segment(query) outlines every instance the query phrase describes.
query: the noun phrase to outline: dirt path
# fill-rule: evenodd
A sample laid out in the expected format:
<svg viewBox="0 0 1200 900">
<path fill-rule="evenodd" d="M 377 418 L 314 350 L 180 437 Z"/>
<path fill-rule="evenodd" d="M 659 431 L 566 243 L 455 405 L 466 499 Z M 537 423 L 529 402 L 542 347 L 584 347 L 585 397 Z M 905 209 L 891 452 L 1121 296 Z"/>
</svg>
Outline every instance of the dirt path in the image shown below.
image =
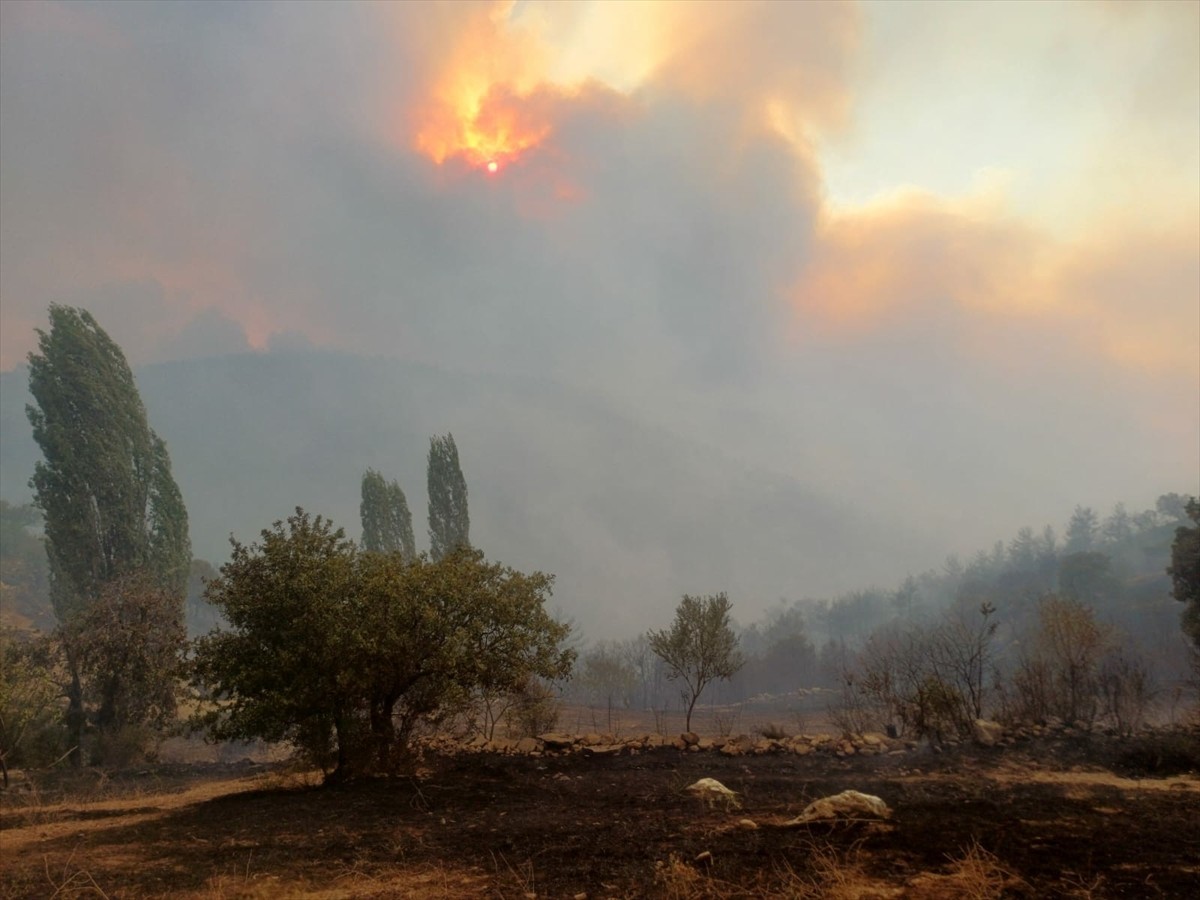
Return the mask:
<svg viewBox="0 0 1200 900">
<path fill-rule="evenodd" d="M 0 806 L 0 868 L 6 867 L 13 857 L 36 850 L 39 843 L 57 841 L 69 835 L 83 837 L 90 833 L 126 827 L 160 818 L 171 811 L 195 804 L 279 784 L 278 777 L 262 774 L 229 779 L 202 782 L 173 793 L 160 793 L 111 799 L 68 801 L 45 805 L 34 803 L 31 796 L 22 797 L 17 792 L 5 797 Z"/>
</svg>

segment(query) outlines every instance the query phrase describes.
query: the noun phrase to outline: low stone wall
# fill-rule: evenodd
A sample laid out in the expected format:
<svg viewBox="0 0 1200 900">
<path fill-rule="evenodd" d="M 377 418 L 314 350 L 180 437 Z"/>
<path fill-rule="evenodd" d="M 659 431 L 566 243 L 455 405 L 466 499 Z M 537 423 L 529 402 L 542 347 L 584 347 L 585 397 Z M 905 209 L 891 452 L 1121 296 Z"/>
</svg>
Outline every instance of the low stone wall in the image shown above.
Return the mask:
<svg viewBox="0 0 1200 900">
<path fill-rule="evenodd" d="M 782 738 L 771 738 L 743 734 L 727 737 L 711 737 L 689 732 L 672 737 L 646 733 L 630 736 L 595 733 L 576 734 L 550 733 L 517 739 L 499 737 L 490 740 L 481 736 L 463 740 L 446 735 L 429 737 L 418 742 L 425 750 L 439 754 L 478 753 L 537 756 L 561 756 L 575 754 L 590 756 L 634 755 L 649 752 L 720 753 L 727 756 L 822 754 L 835 757 L 900 755 L 932 744 L 911 739 L 890 737 L 881 733 L 839 735 L 827 733 L 805 734 Z M 964 744 L 984 747 L 1011 746 L 1041 739 L 1109 735 L 1108 730 L 1088 728 L 1084 723 L 1066 723 L 1055 720 L 1044 723 L 1007 727 L 988 720 L 976 720 L 970 738 L 947 738 L 932 747 L 950 749 Z"/>
<path fill-rule="evenodd" d="M 518 739 L 476 737 L 465 742 L 442 736 L 427 739 L 424 743 L 427 749 L 441 753 L 496 753 L 510 755 L 548 756 L 577 754 L 588 756 L 636 755 L 640 753 L 670 751 L 695 753 L 714 752 L 729 756 L 758 755 L 791 755 L 802 756 L 819 753 L 840 757 L 904 753 L 917 747 L 917 741 L 894 739 L 877 733 L 843 736 L 828 734 L 801 735 L 777 739 L 742 734 L 730 737 L 702 737 L 694 733 L 685 733 L 675 737 L 647 734 L 625 737 L 594 733 L 575 735 L 550 733 Z"/>
</svg>

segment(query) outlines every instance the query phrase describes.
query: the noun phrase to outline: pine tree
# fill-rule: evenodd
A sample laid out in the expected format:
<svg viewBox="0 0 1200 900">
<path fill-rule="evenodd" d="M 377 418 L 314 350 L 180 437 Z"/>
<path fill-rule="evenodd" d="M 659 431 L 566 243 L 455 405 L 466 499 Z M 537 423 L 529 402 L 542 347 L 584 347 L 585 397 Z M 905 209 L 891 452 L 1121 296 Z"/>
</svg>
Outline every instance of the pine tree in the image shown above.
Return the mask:
<svg viewBox="0 0 1200 900">
<path fill-rule="evenodd" d="M 460 548 L 470 547 L 467 487 L 460 466 L 458 453 L 452 433 L 444 437 L 432 436 L 427 470 L 429 530 L 432 560 L 438 561 Z"/>
</svg>

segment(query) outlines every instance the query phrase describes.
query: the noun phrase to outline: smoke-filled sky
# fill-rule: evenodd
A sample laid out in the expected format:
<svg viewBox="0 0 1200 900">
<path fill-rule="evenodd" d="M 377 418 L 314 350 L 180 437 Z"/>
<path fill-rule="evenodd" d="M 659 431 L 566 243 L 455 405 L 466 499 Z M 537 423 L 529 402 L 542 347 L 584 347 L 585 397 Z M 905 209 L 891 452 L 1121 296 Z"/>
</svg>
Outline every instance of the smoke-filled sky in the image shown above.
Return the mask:
<svg viewBox="0 0 1200 900">
<path fill-rule="evenodd" d="M 640 420 L 767 472 L 784 473 L 954 550 L 1066 515 L 1076 502 L 1150 504 L 1159 492 L 1195 490 L 1200 458 L 1200 18 L 1199 3 L 517 3 L 0 3 L 0 369 L 22 364 L 51 301 L 89 307 L 136 364 L 311 347 L 419 362 L 477 375 L 530 376 L 585 390 Z"/>
</svg>

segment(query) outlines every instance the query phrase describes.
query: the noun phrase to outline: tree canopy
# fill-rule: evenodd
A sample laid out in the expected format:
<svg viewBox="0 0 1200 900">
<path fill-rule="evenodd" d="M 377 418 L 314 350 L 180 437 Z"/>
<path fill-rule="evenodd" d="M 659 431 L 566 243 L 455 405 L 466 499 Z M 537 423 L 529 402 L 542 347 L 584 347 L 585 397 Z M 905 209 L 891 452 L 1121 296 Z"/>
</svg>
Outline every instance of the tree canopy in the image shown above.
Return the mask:
<svg viewBox="0 0 1200 900">
<path fill-rule="evenodd" d="M 380 473 L 368 468 L 362 479 L 360 513 L 362 528 L 362 548 L 368 551 L 389 553 L 398 552 L 410 560 L 417 556 L 411 513 L 404 493 L 397 481 L 387 482 Z"/>
<path fill-rule="evenodd" d="M 389 769 L 401 758 L 416 723 L 443 714 L 476 688 L 516 690 L 531 677 L 560 678 L 569 673 L 574 653 L 562 646 L 569 629 L 544 611 L 553 578 L 541 573 L 524 574 L 484 559 L 481 552 L 464 548 L 435 562 L 423 557 L 408 561 L 402 555 L 362 552 L 327 520 L 297 509 L 294 516 L 262 532 L 260 541 L 250 547 L 233 540 L 233 556 L 207 590 L 208 599 L 228 619 L 229 629 L 200 638 L 195 648 L 197 681 L 217 702 L 199 718 L 215 739 L 253 738 L 290 741 L 337 779 L 365 771 Z"/>
<path fill-rule="evenodd" d="M 669 629 L 648 632 L 647 636 L 652 650 L 669 666 L 669 678 L 683 680 L 685 687 L 683 695 L 687 703 L 686 726 L 690 732 L 690 723 L 695 704 L 706 686 L 714 679 L 729 679 L 743 664 L 737 637 L 730 624 L 730 602 L 725 592 L 705 597 L 684 595 L 676 610 L 674 622 Z"/>
<path fill-rule="evenodd" d="M 469 531 L 470 527 L 466 483 L 460 466 L 457 448 L 452 434 L 431 437 L 427 474 L 430 555 L 436 562 L 459 548 L 470 547 Z"/>
<path fill-rule="evenodd" d="M 43 453 L 31 481 L 37 506 L 43 511 L 55 611 L 61 620 L 97 596 L 103 584 L 134 571 L 148 571 L 165 586 L 182 594 L 191 558 L 186 511 L 172 474 L 166 445 L 148 425 L 145 409 L 122 351 L 87 311 L 58 305 L 50 306 L 50 332 L 39 331 L 39 350 L 29 356 L 29 387 L 36 404 L 26 407 L 34 438 Z"/>
<path fill-rule="evenodd" d="M 1200 500 L 1192 497 L 1186 505 L 1186 514 L 1194 524 L 1190 526 L 1180 526 L 1176 530 L 1171 553 L 1171 565 L 1168 572 L 1172 579 L 1174 597 L 1187 605 L 1182 618 L 1182 628 L 1200 651 Z"/>
</svg>

